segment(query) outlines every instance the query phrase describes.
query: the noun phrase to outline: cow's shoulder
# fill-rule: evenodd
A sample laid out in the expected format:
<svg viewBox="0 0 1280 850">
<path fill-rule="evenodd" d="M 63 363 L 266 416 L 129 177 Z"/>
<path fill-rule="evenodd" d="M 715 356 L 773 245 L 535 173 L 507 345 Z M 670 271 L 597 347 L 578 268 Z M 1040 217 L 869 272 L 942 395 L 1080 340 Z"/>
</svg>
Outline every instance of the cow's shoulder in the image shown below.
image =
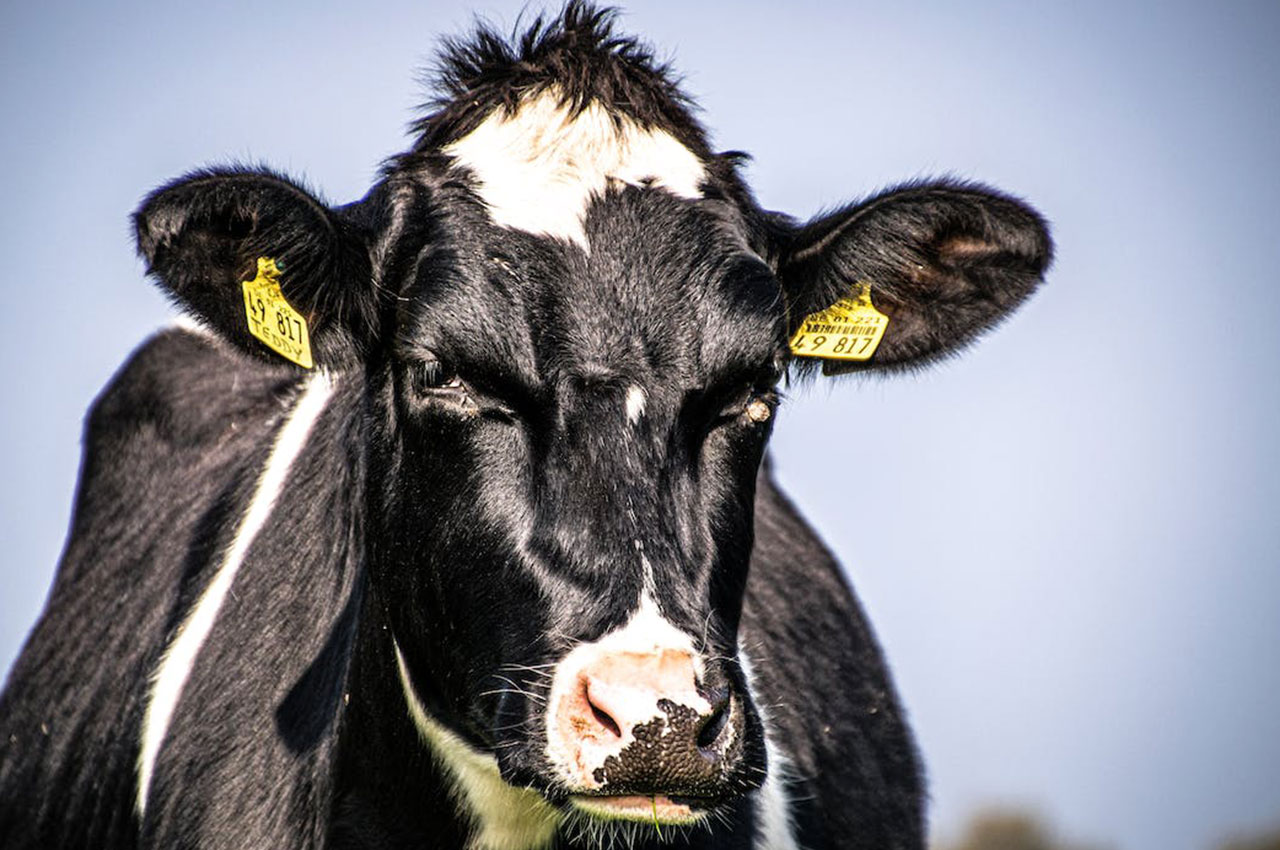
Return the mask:
<svg viewBox="0 0 1280 850">
<path fill-rule="evenodd" d="M 104 443 L 116 448 L 123 441 L 155 440 L 176 450 L 187 447 L 215 445 L 226 441 L 227 434 L 241 428 L 265 424 L 279 416 L 297 382 L 296 372 L 284 366 L 275 367 L 245 354 L 211 334 L 188 326 L 176 326 L 160 331 L 137 348 L 92 404 L 86 423 L 86 446 L 90 451 Z"/>
<path fill-rule="evenodd" d="M 257 462 L 268 450 L 273 427 L 285 416 L 298 379 L 288 372 L 252 360 L 208 334 L 176 327 L 157 333 L 134 352 L 93 402 L 85 422 L 82 460 L 72 520 L 50 603 L 70 589 L 79 598 L 86 594 L 63 586 L 90 580 L 95 586 L 117 582 L 128 587 L 131 606 L 152 602 L 149 587 L 177 587 L 175 568 L 188 559 L 188 573 L 197 566 L 245 486 Z"/>
<path fill-rule="evenodd" d="M 235 511 L 255 458 L 268 445 L 273 423 L 287 410 L 289 373 L 250 361 L 212 337 L 189 329 L 163 330 L 137 349 L 95 400 L 85 423 L 83 456 L 71 527 L 46 606 L 11 671 L 0 705 L 0 810 L 0 843 L 7 847 L 129 846 L 136 830 L 131 804 L 140 725 L 152 673 L 169 635 L 223 537 L 219 530 Z"/>
<path fill-rule="evenodd" d="M 786 765 L 771 765 L 787 775 L 801 846 L 845 846 L 856 838 L 870 846 L 918 846 L 922 822 L 923 784 L 918 757 L 879 644 L 845 574 L 830 551 L 777 486 L 766 464 L 759 481 L 756 505 L 756 533 L 740 643 L 751 664 L 753 680 L 769 726 L 771 744 Z M 882 841 L 868 840 L 867 829 L 883 830 Z M 851 798 L 849 788 L 860 790 Z"/>
</svg>

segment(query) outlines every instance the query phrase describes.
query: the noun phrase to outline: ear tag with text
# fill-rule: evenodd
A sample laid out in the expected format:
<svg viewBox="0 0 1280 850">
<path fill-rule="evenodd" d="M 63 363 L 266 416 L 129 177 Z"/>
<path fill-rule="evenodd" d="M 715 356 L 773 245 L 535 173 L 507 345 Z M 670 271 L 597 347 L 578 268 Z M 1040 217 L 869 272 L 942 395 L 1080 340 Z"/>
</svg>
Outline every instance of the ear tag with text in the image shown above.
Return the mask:
<svg viewBox="0 0 1280 850">
<path fill-rule="evenodd" d="M 888 317 L 873 306 L 870 299 L 871 282 L 857 281 L 858 291 L 855 297 L 841 299 L 829 307 L 806 316 L 799 329 L 790 341 L 790 348 L 794 355 L 829 359 L 865 361 L 873 355 L 881 340 L 889 322 Z"/>
<path fill-rule="evenodd" d="M 274 351 L 297 365 L 310 369 L 313 365 L 306 319 L 289 305 L 281 293 L 280 282 L 281 271 L 273 258 L 259 257 L 257 261 L 257 276 L 252 280 L 242 281 L 246 314 L 249 332 Z"/>
</svg>

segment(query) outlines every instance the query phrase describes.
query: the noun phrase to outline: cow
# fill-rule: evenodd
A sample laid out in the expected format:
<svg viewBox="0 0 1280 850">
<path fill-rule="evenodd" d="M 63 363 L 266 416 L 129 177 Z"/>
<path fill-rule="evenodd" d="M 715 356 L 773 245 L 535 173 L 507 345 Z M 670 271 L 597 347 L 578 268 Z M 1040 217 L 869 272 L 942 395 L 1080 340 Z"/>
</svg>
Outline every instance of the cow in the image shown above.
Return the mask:
<svg viewBox="0 0 1280 850">
<path fill-rule="evenodd" d="M 1045 221 L 1025 203 L 984 186 L 950 179 L 908 182 L 802 223 L 758 205 L 741 176 L 742 154 L 715 152 L 673 74 L 638 40 L 617 33 L 615 12 L 575 0 L 508 38 L 485 26 L 444 46 L 434 100 L 363 200 L 332 207 L 299 182 L 264 168 L 216 168 L 191 173 L 151 193 L 134 216 L 137 244 L 151 276 L 189 321 L 145 341 L 92 404 L 69 538 L 46 607 L 10 674 L 0 706 L 0 844 L 7 848 L 429 848 L 483 850 L 684 846 L 760 850 L 925 847 L 923 771 L 880 648 L 837 562 L 774 483 L 765 450 L 786 385 L 845 373 L 910 371 L 960 350 L 1016 308 L 1041 282 L 1053 252 Z"/>
</svg>

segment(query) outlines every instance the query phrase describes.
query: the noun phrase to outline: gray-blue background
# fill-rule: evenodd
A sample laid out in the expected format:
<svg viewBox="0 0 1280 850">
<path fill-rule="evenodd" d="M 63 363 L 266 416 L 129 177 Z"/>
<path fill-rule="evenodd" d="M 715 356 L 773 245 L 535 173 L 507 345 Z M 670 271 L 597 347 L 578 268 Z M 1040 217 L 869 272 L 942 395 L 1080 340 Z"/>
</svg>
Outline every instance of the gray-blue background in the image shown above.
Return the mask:
<svg viewBox="0 0 1280 850">
<path fill-rule="evenodd" d="M 1277 359 L 1280 355 L 1277 205 L 1280 195 L 1280 4 L 1264 3 L 963 3 L 844 4 L 739 2 L 721 9 L 665 1 L 634 8 L 624 21 L 674 56 L 721 144 L 755 154 L 750 173 L 763 204 L 804 216 L 899 179 L 946 172 L 988 181 L 1033 200 L 1053 221 L 1060 254 L 1047 287 L 1026 309 L 964 358 L 917 378 L 839 383 L 794 394 L 774 441 L 780 477 L 846 562 L 892 660 L 932 775 L 935 827 L 952 835 L 972 807 L 994 801 L 1036 805 L 1076 837 L 1162 850 L 1205 848 L 1222 833 L 1280 821 L 1280 564 Z M 381 158 L 400 149 L 421 90 L 412 79 L 440 34 L 465 29 L 470 11 L 462 2 L 376 3 L 225 3 L 7 4 L 0 14 L 0 254 L 4 264 L 0 324 L 0 669 L 6 669 L 41 605 L 67 526 L 84 408 L 132 347 L 169 315 L 133 256 L 126 216 L 149 188 L 200 163 L 261 160 L 306 178 L 337 202 L 363 195 Z M 506 29 L 516 18 L 517 4 L 495 0 L 486 9 Z"/>
</svg>

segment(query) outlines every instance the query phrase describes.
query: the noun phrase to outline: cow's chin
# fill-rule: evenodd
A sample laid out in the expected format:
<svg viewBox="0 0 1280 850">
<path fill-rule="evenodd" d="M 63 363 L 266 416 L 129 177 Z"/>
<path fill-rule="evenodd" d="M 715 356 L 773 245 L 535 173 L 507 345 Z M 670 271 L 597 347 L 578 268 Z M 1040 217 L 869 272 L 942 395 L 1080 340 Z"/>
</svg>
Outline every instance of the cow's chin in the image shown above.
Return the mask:
<svg viewBox="0 0 1280 850">
<path fill-rule="evenodd" d="M 670 826 L 689 826 L 697 823 L 707 817 L 707 812 L 663 795 L 646 796 L 634 795 L 600 796 L 575 794 L 567 798 L 571 809 L 600 821 L 642 823 L 657 827 Z"/>
</svg>

